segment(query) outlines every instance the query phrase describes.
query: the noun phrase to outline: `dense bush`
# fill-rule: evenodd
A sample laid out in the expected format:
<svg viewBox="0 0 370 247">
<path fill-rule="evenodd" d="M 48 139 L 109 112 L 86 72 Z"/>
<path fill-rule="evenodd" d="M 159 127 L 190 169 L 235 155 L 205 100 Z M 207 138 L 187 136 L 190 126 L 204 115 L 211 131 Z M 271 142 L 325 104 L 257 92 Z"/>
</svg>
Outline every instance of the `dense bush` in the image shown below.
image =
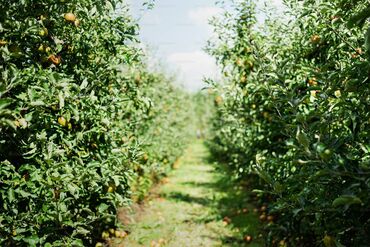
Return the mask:
<svg viewBox="0 0 370 247">
<path fill-rule="evenodd" d="M 135 199 L 139 200 L 143 199 L 147 192 L 151 187 L 153 183 L 158 182 L 172 167 L 182 153 L 187 143 L 187 140 L 193 136 L 191 132 L 193 124 L 192 120 L 196 114 L 192 109 L 193 105 L 192 100 L 192 96 L 188 93 L 182 91 L 170 82 L 175 78 L 166 78 L 162 73 L 149 73 L 145 72 L 140 75 L 140 81 L 143 82 L 141 94 L 149 101 L 146 101 L 149 107 L 145 109 L 146 111 L 138 115 L 140 117 L 136 121 L 139 123 L 136 129 L 136 136 L 138 136 L 138 141 L 142 147 L 143 154 L 141 160 L 147 165 L 138 167 L 138 174 L 140 174 L 134 183 L 135 193 Z"/>
<path fill-rule="evenodd" d="M 370 120 L 369 48 L 370 34 L 365 32 L 369 25 L 366 20 L 370 15 L 368 3 L 361 1 L 326 0 L 312 1 L 285 1 L 288 15 L 275 17 L 270 14 L 262 28 L 257 24 L 254 4 L 252 0 L 233 1 L 233 9 L 213 24 L 219 37 L 209 43 L 208 50 L 216 58 L 224 73 L 224 82 L 219 88 L 219 95 L 216 99 L 218 109 L 214 121 L 211 147 L 214 154 L 228 164 L 238 179 L 245 180 L 252 174 L 258 174 L 263 181 L 253 185 L 273 201 L 269 205 L 269 213 L 275 215 L 276 220 L 266 226 L 267 246 L 367 246 L 370 240 Z"/>
<path fill-rule="evenodd" d="M 211 88 L 206 90 L 204 89 L 194 94 L 192 101 L 193 101 L 193 107 L 192 111 L 194 114 L 193 125 L 196 129 L 194 130 L 198 137 L 203 138 L 207 138 L 210 134 L 210 130 L 209 126 L 212 124 L 211 120 L 215 112 L 215 108 L 213 104 L 215 93 Z"/>
<path fill-rule="evenodd" d="M 180 153 L 187 133 L 182 130 L 190 118 L 184 109 L 191 98 L 170 83 L 170 79 L 156 72 L 148 72 L 137 39 L 138 28 L 129 15 L 127 7 L 121 1 L 61 0 L 56 1 L 42 0 L 9 1 L 0 0 L 0 186 L 0 246 L 91 246 L 101 239 L 103 230 L 116 227 L 116 207 L 127 204 L 132 197 L 131 188 L 141 180 L 161 175 L 165 163 L 172 163 Z"/>
</svg>

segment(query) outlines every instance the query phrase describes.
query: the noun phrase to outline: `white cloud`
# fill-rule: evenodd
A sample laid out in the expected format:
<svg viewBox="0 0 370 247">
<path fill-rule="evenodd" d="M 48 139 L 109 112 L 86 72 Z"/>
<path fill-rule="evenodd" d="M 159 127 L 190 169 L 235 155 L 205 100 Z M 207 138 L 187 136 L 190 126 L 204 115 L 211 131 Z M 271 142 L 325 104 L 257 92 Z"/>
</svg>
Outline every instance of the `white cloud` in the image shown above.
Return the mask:
<svg viewBox="0 0 370 247">
<path fill-rule="evenodd" d="M 214 78 L 217 73 L 217 67 L 213 58 L 208 55 L 202 51 L 194 51 L 192 52 L 182 52 L 170 54 L 167 58 L 167 62 L 172 65 L 179 70 L 180 74 L 180 78 L 184 83 L 185 88 L 191 91 L 196 91 L 206 86 L 202 80 L 205 77 L 212 77 Z"/>
<path fill-rule="evenodd" d="M 214 7 L 208 6 L 203 6 L 205 7 L 201 7 L 195 8 L 193 9 L 188 12 L 188 16 L 189 18 L 194 24 L 202 26 L 207 26 L 210 18 L 219 14 L 223 12 L 221 8 Z"/>
</svg>

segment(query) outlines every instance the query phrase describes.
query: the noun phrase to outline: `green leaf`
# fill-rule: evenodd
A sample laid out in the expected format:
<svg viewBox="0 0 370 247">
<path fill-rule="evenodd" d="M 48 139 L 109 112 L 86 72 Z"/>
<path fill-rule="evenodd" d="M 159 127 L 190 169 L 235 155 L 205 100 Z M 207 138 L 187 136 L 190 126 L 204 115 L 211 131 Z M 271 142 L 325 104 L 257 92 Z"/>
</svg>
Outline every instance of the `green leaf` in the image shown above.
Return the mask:
<svg viewBox="0 0 370 247">
<path fill-rule="evenodd" d="M 88 80 L 85 78 L 82 82 L 80 86 L 80 88 L 81 90 L 86 88 L 88 84 Z"/>
<path fill-rule="evenodd" d="M 103 203 L 101 203 L 98 207 L 98 212 L 100 213 L 104 213 L 109 207 L 107 204 Z"/>
<path fill-rule="evenodd" d="M 370 26 L 367 30 L 367 31 L 365 35 L 365 45 L 367 54 L 370 55 Z"/>
<path fill-rule="evenodd" d="M 78 191 L 78 187 L 74 184 L 72 183 L 68 183 L 67 186 L 68 190 L 71 194 L 73 196 L 77 199 L 78 197 L 78 193 L 75 193 Z"/>
<path fill-rule="evenodd" d="M 44 106 L 45 104 L 43 101 L 40 100 L 36 101 L 31 102 L 31 104 L 29 105 L 34 106 Z"/>
<path fill-rule="evenodd" d="M 78 239 L 77 239 L 73 241 L 72 244 L 73 247 L 84 247 L 85 246 L 82 240 Z M 88 234 L 87 232 L 86 235 Z"/>
<path fill-rule="evenodd" d="M 19 190 L 21 189 L 17 190 L 17 194 L 18 193 L 24 198 L 29 198 L 29 197 L 33 198 L 37 198 L 37 196 L 33 194 L 27 192 L 23 190 Z"/>
<path fill-rule="evenodd" d="M 90 232 L 91 231 L 82 227 L 78 227 L 76 230 L 76 233 L 79 234 L 84 235 L 88 235 Z"/>
<path fill-rule="evenodd" d="M 65 105 L 65 102 L 64 97 L 62 92 L 59 92 L 58 96 L 59 100 L 59 109 L 63 109 Z"/>
<path fill-rule="evenodd" d="M 36 247 L 40 240 L 38 236 L 36 235 L 32 235 L 31 237 L 27 237 L 23 238 L 23 241 L 28 244 L 28 246 L 32 247 Z"/>
<path fill-rule="evenodd" d="M 310 141 L 306 134 L 302 131 L 301 130 L 299 126 L 297 132 L 296 137 L 297 141 L 298 139 L 299 144 L 300 144 L 305 148 L 306 152 L 311 152 L 309 151 Z"/>
<path fill-rule="evenodd" d="M 351 195 L 342 195 L 334 200 L 332 204 L 335 207 L 347 205 L 349 206 L 355 204 L 362 204 L 362 203 L 361 199 L 355 196 Z"/>
<path fill-rule="evenodd" d="M 352 16 L 348 22 L 348 26 L 351 28 L 355 26 L 357 26 L 362 27 L 364 24 L 366 20 L 366 19 L 370 17 L 370 6 L 368 7 L 362 11 Z"/>
<path fill-rule="evenodd" d="M 1 110 L 5 108 L 12 103 L 12 100 L 10 99 L 0 99 L 0 110 Z"/>
<path fill-rule="evenodd" d="M 269 193 L 269 192 L 263 190 L 255 189 L 251 191 L 254 193 L 262 194 Z"/>
<path fill-rule="evenodd" d="M 15 196 L 14 189 L 13 188 L 9 188 L 8 190 L 7 197 L 8 195 L 8 199 L 10 203 L 14 201 L 15 200 Z"/>
</svg>

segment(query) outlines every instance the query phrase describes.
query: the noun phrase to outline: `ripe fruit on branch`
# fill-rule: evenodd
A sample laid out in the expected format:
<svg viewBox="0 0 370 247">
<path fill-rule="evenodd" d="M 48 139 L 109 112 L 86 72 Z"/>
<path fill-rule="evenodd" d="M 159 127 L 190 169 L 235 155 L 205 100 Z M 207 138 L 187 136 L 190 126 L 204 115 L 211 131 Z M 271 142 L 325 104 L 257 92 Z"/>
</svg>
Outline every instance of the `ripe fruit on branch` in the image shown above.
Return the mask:
<svg viewBox="0 0 370 247">
<path fill-rule="evenodd" d="M 40 52 L 44 52 L 45 50 L 45 49 L 44 45 L 40 45 L 38 48 L 39 53 Z"/>
<path fill-rule="evenodd" d="M 108 193 L 113 193 L 115 190 L 115 186 L 109 186 L 107 190 Z"/>
<path fill-rule="evenodd" d="M 263 215 L 260 215 L 259 219 L 262 221 L 265 221 L 267 219 L 266 214 L 261 214 Z"/>
<path fill-rule="evenodd" d="M 319 44 L 321 40 L 321 37 L 318 35 L 313 35 L 311 38 L 311 43 L 314 44 Z"/>
<path fill-rule="evenodd" d="M 41 53 L 46 52 L 44 53 L 49 53 L 51 50 L 51 48 L 42 44 L 38 47 L 38 51 Z"/>
<path fill-rule="evenodd" d="M 116 230 L 114 235 L 116 238 L 120 238 L 121 234 L 120 231 Z"/>
<path fill-rule="evenodd" d="M 54 64 L 55 65 L 59 65 L 61 61 L 61 60 L 60 56 L 52 55 L 51 54 L 48 58 L 48 61 Z"/>
<path fill-rule="evenodd" d="M 270 215 L 268 216 L 267 217 L 267 221 L 272 222 L 274 221 L 274 216 Z"/>
<path fill-rule="evenodd" d="M 216 106 L 217 105 L 221 105 L 223 101 L 223 98 L 221 96 L 217 96 L 215 99 Z"/>
<path fill-rule="evenodd" d="M 246 47 L 244 50 L 245 53 L 252 53 L 253 51 L 254 50 L 250 47 Z"/>
<path fill-rule="evenodd" d="M 39 35 L 42 37 L 44 37 L 48 35 L 48 29 L 47 28 L 43 28 L 39 31 Z"/>
<path fill-rule="evenodd" d="M 249 243 L 253 240 L 252 236 L 248 235 L 247 234 L 244 238 L 244 240 L 248 243 Z"/>
<path fill-rule="evenodd" d="M 244 66 L 243 60 L 239 58 L 236 60 L 236 62 L 237 66 L 241 67 Z"/>
<path fill-rule="evenodd" d="M 311 91 L 310 92 L 310 93 L 312 97 L 316 97 L 317 95 L 318 90 L 317 92 L 317 90 L 313 90 Z"/>
<path fill-rule="evenodd" d="M 243 85 L 247 80 L 248 79 L 244 76 L 243 75 L 240 79 L 240 81 Z"/>
<path fill-rule="evenodd" d="M 336 15 L 335 16 L 331 16 L 331 18 L 330 18 L 332 22 L 336 22 L 341 19 L 341 17 Z"/>
<path fill-rule="evenodd" d="M 104 231 L 103 233 L 102 231 L 102 239 L 107 239 L 111 236 L 110 235 L 108 231 Z"/>
<path fill-rule="evenodd" d="M 80 20 L 78 19 L 77 18 L 74 22 L 74 24 L 76 27 L 80 26 Z"/>
<path fill-rule="evenodd" d="M 279 247 L 286 247 L 286 243 L 285 240 L 281 240 L 279 243 Z"/>
<path fill-rule="evenodd" d="M 227 224 L 231 224 L 232 220 L 228 217 L 226 215 L 223 219 L 223 222 Z"/>
<path fill-rule="evenodd" d="M 139 84 L 143 81 L 142 80 L 140 73 L 137 73 L 134 77 L 134 81 L 137 85 L 141 85 Z"/>
<path fill-rule="evenodd" d="M 59 117 L 58 120 L 58 122 L 61 126 L 66 127 L 67 125 L 67 120 L 63 117 Z"/>
<path fill-rule="evenodd" d="M 333 247 L 335 246 L 335 242 L 334 238 L 328 235 L 325 235 L 324 239 L 323 237 L 323 242 L 325 246 L 326 247 Z"/>
<path fill-rule="evenodd" d="M 149 158 L 147 154 L 145 153 L 143 156 L 143 160 L 146 161 L 148 161 Z"/>
<path fill-rule="evenodd" d="M 357 54 L 362 55 L 363 53 L 362 49 L 360 48 L 356 48 L 355 50 Z"/>
<path fill-rule="evenodd" d="M 64 16 L 65 20 L 68 22 L 74 23 L 76 21 L 76 17 L 75 14 L 71 13 L 66 13 Z"/>
<path fill-rule="evenodd" d="M 24 118 L 20 118 L 20 119 L 14 121 L 14 125 L 17 127 L 26 128 L 28 127 L 28 123 L 27 122 Z"/>
<path fill-rule="evenodd" d="M 128 234 L 124 231 L 120 231 L 116 230 L 115 233 L 115 237 L 118 238 L 125 238 L 127 235 Z"/>
<path fill-rule="evenodd" d="M 334 93 L 334 95 L 338 98 L 342 97 L 341 96 L 341 91 L 340 90 L 336 90 Z"/>
<path fill-rule="evenodd" d="M 361 54 L 362 56 L 363 52 L 361 48 L 356 48 L 355 51 L 356 52 L 352 54 L 351 57 L 355 59 L 356 58 L 358 58 Z"/>
<path fill-rule="evenodd" d="M 42 21 L 46 20 L 48 18 L 44 15 L 40 15 L 39 19 Z"/>
<path fill-rule="evenodd" d="M 8 43 L 8 42 L 4 40 L 0 40 L 0 47 L 3 46 L 7 45 Z"/>
<path fill-rule="evenodd" d="M 314 77 L 310 79 L 309 78 L 308 82 L 310 86 L 317 86 L 318 83 L 316 78 Z"/>
</svg>

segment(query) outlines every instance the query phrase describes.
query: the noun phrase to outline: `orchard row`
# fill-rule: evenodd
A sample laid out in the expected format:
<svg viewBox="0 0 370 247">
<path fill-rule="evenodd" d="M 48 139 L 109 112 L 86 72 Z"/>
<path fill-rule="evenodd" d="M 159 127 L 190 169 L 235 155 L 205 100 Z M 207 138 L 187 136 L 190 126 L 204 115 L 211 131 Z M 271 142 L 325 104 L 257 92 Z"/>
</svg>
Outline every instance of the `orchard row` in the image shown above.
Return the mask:
<svg viewBox="0 0 370 247">
<path fill-rule="evenodd" d="M 132 200 L 142 200 L 151 185 L 162 178 L 181 153 L 188 135 L 187 129 L 192 117 L 191 96 L 175 87 L 169 78 L 159 72 L 148 70 L 144 53 L 140 48 L 137 38 L 138 26 L 130 16 L 128 8 L 123 1 L 83 0 L 36 1 L 32 0 L 14 1 L 0 0 L 0 167 L 0 246 L 101 246 L 104 239 L 110 236 L 126 237 L 125 229 L 120 229 L 116 218 L 117 208 L 126 205 Z"/>
<path fill-rule="evenodd" d="M 294 1 L 290 0 L 285 1 L 285 14 L 277 15 L 270 11 L 262 28 L 257 21 L 254 0 L 232 1 L 233 9 L 222 18 L 214 21 L 214 28 L 218 36 L 209 43 L 208 50 L 217 60 L 224 74 L 224 81 L 218 89 L 219 96 L 214 100 L 219 109 L 213 120 L 213 136 L 210 145 L 214 155 L 227 164 L 237 179 L 244 181 L 254 181 L 252 186 L 267 208 L 267 213 L 275 219 L 264 226 L 264 235 L 267 246 L 368 246 L 370 239 L 370 72 L 369 56 L 370 34 L 367 20 L 370 15 L 368 4 L 363 1 L 323 0 Z"/>
</svg>

